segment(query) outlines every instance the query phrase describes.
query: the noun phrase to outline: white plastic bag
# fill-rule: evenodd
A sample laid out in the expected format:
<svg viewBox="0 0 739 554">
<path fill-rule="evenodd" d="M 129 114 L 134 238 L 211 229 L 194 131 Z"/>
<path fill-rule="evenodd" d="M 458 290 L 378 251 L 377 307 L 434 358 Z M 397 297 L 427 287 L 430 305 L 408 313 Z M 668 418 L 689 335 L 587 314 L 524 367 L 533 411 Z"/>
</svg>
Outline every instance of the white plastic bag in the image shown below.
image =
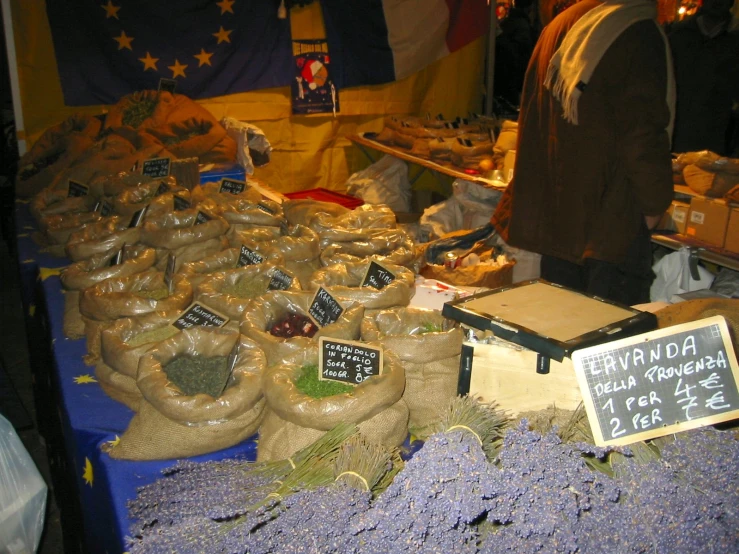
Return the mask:
<svg viewBox="0 0 739 554">
<path fill-rule="evenodd" d="M 346 183 L 348 194 L 358 197 L 370 204 L 386 204 L 396 213 L 401 212 L 409 212 L 411 203 L 411 187 L 408 178 L 408 167 L 404 161 L 389 155 L 385 155 L 378 161 L 367 168 L 351 175 Z"/>
<path fill-rule="evenodd" d="M 237 144 L 237 161 L 244 168 L 247 175 L 253 175 L 255 166 L 260 167 L 267 164 L 270 160 L 270 155 L 272 148 L 269 142 L 261 129 L 253 125 L 239 121 L 230 117 L 225 117 L 221 121 L 229 136 L 235 140 Z"/>
<path fill-rule="evenodd" d="M 34 553 L 38 547 L 44 525 L 47 491 L 47 487 L 30 456 L 9 421 L 0 414 L 0 553 Z"/>
<path fill-rule="evenodd" d="M 713 274 L 699 264 L 695 266 L 698 273 L 696 279 L 691 275 L 690 262 L 690 248 L 684 247 L 663 257 L 652 268 L 656 276 L 650 290 L 650 298 L 652 302 L 670 302 L 673 295 L 710 288 L 714 278 Z"/>
</svg>

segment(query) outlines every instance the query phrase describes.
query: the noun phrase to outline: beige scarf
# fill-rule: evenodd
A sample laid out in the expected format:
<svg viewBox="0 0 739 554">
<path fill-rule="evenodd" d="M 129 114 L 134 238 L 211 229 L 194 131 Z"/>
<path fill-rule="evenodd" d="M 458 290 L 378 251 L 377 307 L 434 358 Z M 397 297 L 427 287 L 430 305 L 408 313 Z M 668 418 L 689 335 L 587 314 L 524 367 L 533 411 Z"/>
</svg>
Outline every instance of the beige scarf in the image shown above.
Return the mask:
<svg viewBox="0 0 739 554">
<path fill-rule="evenodd" d="M 653 19 L 664 40 L 667 63 L 667 84 L 666 99 L 670 112 L 670 121 L 667 128 L 668 136 L 672 136 L 675 107 L 675 86 L 671 54 L 665 33 L 656 22 L 657 7 L 655 2 L 647 0 L 606 0 L 603 4 L 591 10 L 580 18 L 568 32 L 564 40 L 550 61 L 544 84 L 560 102 L 563 107 L 565 119 L 575 125 L 578 125 L 578 101 L 600 60 L 612 43 L 633 23 L 647 19 Z"/>
</svg>

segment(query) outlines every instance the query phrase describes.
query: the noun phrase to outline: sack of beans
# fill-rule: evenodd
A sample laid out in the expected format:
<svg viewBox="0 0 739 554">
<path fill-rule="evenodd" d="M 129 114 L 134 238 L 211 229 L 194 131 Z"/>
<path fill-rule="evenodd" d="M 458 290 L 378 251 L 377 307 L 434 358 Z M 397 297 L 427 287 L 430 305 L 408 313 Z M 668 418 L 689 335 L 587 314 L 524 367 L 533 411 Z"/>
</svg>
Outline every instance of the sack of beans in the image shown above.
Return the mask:
<svg viewBox="0 0 739 554">
<path fill-rule="evenodd" d="M 372 232 L 369 238 L 352 242 L 334 242 L 325 246 L 321 251 L 320 259 L 323 266 L 328 266 L 338 263 L 358 262 L 364 260 L 373 260 L 382 264 L 390 264 L 403 266 L 413 270 L 418 261 L 414 243 L 411 237 L 400 229 L 385 230 L 379 229 Z"/>
<path fill-rule="evenodd" d="M 279 268 L 271 263 L 263 262 L 263 263 L 230 269 L 205 277 L 195 289 L 195 299 L 202 302 L 233 320 L 240 320 L 243 313 L 251 300 L 259 297 L 268 292 L 272 280 Z M 287 289 L 282 290 L 302 291 L 298 279 L 291 279 Z"/>
<path fill-rule="evenodd" d="M 356 302 L 364 306 L 368 310 L 375 310 L 408 305 L 413 294 L 415 282 L 415 273 L 404 267 L 390 264 L 380 267 L 373 266 L 371 260 L 341 264 L 336 264 L 317 270 L 311 278 L 312 290 L 323 287 L 334 297 L 341 302 Z M 367 285 L 363 283 L 368 276 Z M 374 274 L 368 272 L 374 270 Z"/>
<path fill-rule="evenodd" d="M 270 364 L 265 373 L 262 384 L 267 403 L 266 414 L 260 430 L 257 452 L 257 461 L 282 460 L 314 442 L 339 423 L 354 423 L 358 425 L 359 431 L 367 440 L 392 448 L 399 446 L 406 439 L 408 427 L 408 407 L 402 398 L 405 381 L 403 367 L 393 352 L 384 352 L 381 374 L 369 378 L 355 386 L 333 381 L 321 381 L 318 377 L 318 349 L 315 345 L 288 362 Z"/>
<path fill-rule="evenodd" d="M 240 328 L 242 333 L 256 341 L 265 352 L 269 363 L 276 363 L 281 360 L 288 360 L 305 349 L 315 344 L 321 336 L 350 340 L 359 339 L 360 327 L 365 311 L 364 307 L 357 303 L 342 305 L 343 310 L 334 322 L 320 327 L 308 315 L 315 293 L 308 291 L 270 291 L 257 299 L 253 299 L 246 307 L 242 316 Z"/>
<path fill-rule="evenodd" d="M 86 226 L 71 233 L 65 244 L 65 254 L 74 262 L 84 260 L 96 255 L 101 255 L 110 251 L 118 252 L 124 245 L 134 245 L 139 242 L 140 232 L 140 227 L 129 227 L 130 218 L 119 216 L 108 216 Z"/>
<path fill-rule="evenodd" d="M 110 456 L 117 459 L 146 460 L 190 457 L 227 448 L 252 436 L 258 429 L 263 417 L 264 401 L 261 384 L 265 363 L 264 354 L 254 342 L 235 331 L 198 326 L 180 332 L 170 338 L 158 343 L 141 357 L 138 367 L 137 384 L 142 396 L 138 411 L 133 417 L 117 444 L 108 449 Z"/>
<path fill-rule="evenodd" d="M 442 415 L 442 411 L 457 394 L 457 389 L 463 333 L 459 327 L 436 311 L 412 307 L 405 307 L 379 311 L 371 314 L 362 321 L 361 336 L 363 341 L 378 342 L 386 352 L 390 351 L 397 355 L 405 371 L 405 391 L 403 397 L 410 409 L 410 427 L 415 436 L 424 436 Z"/>
<path fill-rule="evenodd" d="M 85 336 L 84 322 L 79 310 L 79 299 L 81 291 L 109 278 L 126 277 L 146 270 L 152 267 L 156 261 L 156 254 L 154 250 L 141 245 L 124 248 L 121 263 L 111 265 L 111 261 L 118 256 L 119 251 L 111 250 L 71 264 L 61 272 L 60 277 L 65 295 L 65 303 L 63 325 L 64 336 L 71 339 L 78 339 Z"/>
<path fill-rule="evenodd" d="M 153 269 L 125 277 L 107 279 L 83 290 L 79 299 L 79 307 L 85 326 L 85 334 L 87 341 L 87 354 L 84 358 L 85 364 L 92 365 L 98 361 L 100 353 L 101 332 L 117 319 L 142 315 L 158 311 L 184 310 L 191 302 L 193 297 L 192 286 L 185 276 L 176 273 L 172 279 L 172 291 L 165 282 L 164 273 Z"/>
</svg>

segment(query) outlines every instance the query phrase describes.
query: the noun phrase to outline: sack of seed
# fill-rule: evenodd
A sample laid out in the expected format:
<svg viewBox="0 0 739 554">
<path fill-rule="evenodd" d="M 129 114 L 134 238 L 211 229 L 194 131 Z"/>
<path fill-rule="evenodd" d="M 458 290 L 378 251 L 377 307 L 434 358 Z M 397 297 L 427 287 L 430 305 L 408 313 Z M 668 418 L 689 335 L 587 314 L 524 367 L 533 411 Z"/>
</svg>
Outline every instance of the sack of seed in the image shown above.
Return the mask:
<svg viewBox="0 0 739 554">
<path fill-rule="evenodd" d="M 60 277 L 65 295 L 65 303 L 63 325 L 64 336 L 71 339 L 78 339 L 85 336 L 84 322 L 79 310 L 79 303 L 80 291 L 92 286 L 109 278 L 126 277 L 146 270 L 152 267 L 156 260 L 156 254 L 154 250 L 141 245 L 136 245 L 125 249 L 120 263 L 111 266 L 112 259 L 118 256 L 119 251 L 111 250 L 71 264 L 61 272 Z"/>
<path fill-rule="evenodd" d="M 262 420 L 265 401 L 262 394 L 261 381 L 266 362 L 264 354 L 254 342 L 235 331 L 195 326 L 159 343 L 143 355 L 138 366 L 137 383 L 143 397 L 138 410 L 118 443 L 108 450 L 112 458 L 139 460 L 167 459 L 200 455 L 229 447 L 246 439 L 256 432 Z M 233 363 L 228 358 L 235 355 Z"/>
<path fill-rule="evenodd" d="M 413 269 L 418 262 L 414 243 L 411 237 L 400 229 L 384 230 L 372 230 L 371 237 L 360 241 L 348 242 L 333 242 L 324 246 L 321 252 L 320 259 L 323 266 L 328 266 L 338 263 L 356 262 L 370 259 L 382 264 L 391 264 L 398 265 Z"/>
<path fill-rule="evenodd" d="M 366 204 L 339 216 L 333 216 L 329 214 L 320 212 L 314 215 L 308 222 L 308 226 L 319 235 L 322 248 L 334 242 L 344 242 L 366 240 L 372 238 L 374 230 L 380 230 L 397 229 L 396 217 L 393 211 L 386 205 L 376 205 Z"/>
<path fill-rule="evenodd" d="M 256 341 L 264 351 L 270 364 L 290 359 L 316 344 L 320 336 L 351 340 L 356 340 L 359 336 L 361 322 L 365 311 L 364 307 L 357 303 L 342 304 L 343 310 L 333 323 L 320 327 L 309 317 L 309 312 L 315 293 L 307 291 L 275 291 L 268 292 L 260 297 L 249 302 L 243 313 L 240 326 L 241 333 Z"/>
<path fill-rule="evenodd" d="M 440 419 L 444 407 L 456 396 L 463 334 L 460 328 L 436 311 L 412 307 L 405 307 L 379 311 L 371 314 L 363 320 L 361 327 L 361 339 L 379 343 L 385 350 L 396 354 L 404 368 L 406 384 L 403 397 L 410 410 L 410 429 L 418 436 L 422 436 Z"/>
<path fill-rule="evenodd" d="M 347 208 L 336 203 L 318 201 L 310 199 L 297 199 L 295 200 L 286 200 L 282 204 L 284 215 L 287 221 L 290 226 L 301 225 L 308 225 L 313 218 L 319 214 L 325 214 L 330 217 L 338 217 L 346 214 L 352 211 Z"/>
<path fill-rule="evenodd" d="M 372 377 L 355 386 L 333 381 L 321 381 L 318 376 L 318 347 L 304 349 L 302 356 L 294 358 L 290 363 L 278 363 L 267 368 L 262 383 L 267 405 L 265 418 L 260 429 L 257 454 L 257 461 L 268 461 L 286 459 L 300 449 L 314 442 L 339 423 L 353 423 L 358 425 L 359 431 L 366 439 L 389 448 L 397 447 L 406 439 L 408 428 L 408 408 L 402 397 L 405 381 L 402 366 L 394 354 L 386 352 L 383 358 L 382 374 Z"/>
<path fill-rule="evenodd" d="M 68 257 L 74 262 L 87 259 L 97 255 L 101 255 L 109 251 L 117 252 L 125 245 L 134 245 L 139 242 L 140 232 L 140 227 L 129 227 L 130 218 L 118 216 L 105 217 L 70 234 L 65 245 L 65 251 Z"/>
<path fill-rule="evenodd" d="M 108 279 L 83 290 L 80 295 L 79 307 L 85 326 L 85 334 L 87 341 L 87 354 L 84 358 L 85 363 L 89 365 L 96 363 L 100 356 L 101 332 L 117 319 L 142 315 L 158 311 L 184 310 L 191 302 L 193 297 L 193 287 L 184 275 L 174 274 L 171 292 L 165 282 L 164 273 L 152 269 L 147 271 L 125 277 Z"/>
<path fill-rule="evenodd" d="M 147 216 L 151 217 L 158 213 L 175 211 L 175 197 L 180 198 L 190 204 L 190 191 L 183 187 L 177 185 L 172 177 L 166 179 L 162 179 L 141 184 L 123 191 L 113 199 L 113 207 L 116 214 L 130 217 L 138 211 L 147 206 Z"/>
<path fill-rule="evenodd" d="M 312 290 L 316 290 L 320 287 L 324 288 L 340 302 L 356 302 L 364 306 L 368 310 L 382 309 L 400 306 L 407 306 L 414 292 L 415 274 L 407 268 L 391 264 L 381 266 L 371 261 L 366 261 L 337 264 L 315 271 L 311 279 Z"/>
<path fill-rule="evenodd" d="M 202 301 L 203 303 L 234 320 L 240 320 L 250 301 L 267 293 L 271 284 L 274 286 L 275 273 L 280 269 L 271 263 L 263 263 L 230 269 L 206 277 L 195 289 L 195 300 Z M 286 290 L 302 291 L 298 279 L 291 279 Z"/>
</svg>

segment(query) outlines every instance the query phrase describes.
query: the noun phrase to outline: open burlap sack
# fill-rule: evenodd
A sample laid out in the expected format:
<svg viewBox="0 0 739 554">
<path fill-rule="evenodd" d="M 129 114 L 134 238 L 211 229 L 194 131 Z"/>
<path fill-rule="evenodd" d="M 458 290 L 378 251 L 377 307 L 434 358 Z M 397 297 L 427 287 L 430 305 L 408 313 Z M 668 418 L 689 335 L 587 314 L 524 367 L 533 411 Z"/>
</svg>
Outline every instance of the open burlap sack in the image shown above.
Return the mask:
<svg viewBox="0 0 739 554">
<path fill-rule="evenodd" d="M 233 320 L 239 320 L 252 299 L 257 298 L 268 292 L 268 286 L 271 278 L 277 268 L 274 264 L 264 262 L 264 263 L 229 269 L 206 277 L 195 289 L 195 299 L 200 301 Z M 298 279 L 293 279 L 289 290 L 296 291 L 302 290 Z M 250 296 L 240 296 L 238 292 L 248 290 Z"/>
<path fill-rule="evenodd" d="M 175 211 L 174 199 L 175 195 L 190 203 L 190 192 L 185 188 L 177 185 L 173 176 L 162 179 L 152 181 L 128 188 L 115 197 L 112 202 L 115 214 L 129 217 L 147 205 L 147 215 L 150 217 L 158 213 Z"/>
<path fill-rule="evenodd" d="M 304 365 L 318 363 L 318 351 L 315 347 L 303 350 L 302 356 L 291 363 L 282 363 L 268 366 L 262 382 L 267 405 L 267 414 L 260 430 L 257 454 L 257 461 L 281 460 L 289 457 L 297 451 L 314 442 L 338 423 L 356 423 L 361 434 L 370 441 L 392 448 L 399 446 L 407 436 L 408 408 L 402 397 L 405 384 L 404 371 L 398 358 L 391 352 L 384 352 L 382 374 L 368 379 L 355 387 L 351 394 L 340 394 L 318 399 L 307 396 L 296 387 L 295 381 Z"/>
<path fill-rule="evenodd" d="M 197 157 L 204 163 L 222 163 L 236 161 L 237 143 L 229 136 L 225 128 L 219 123 L 196 116 L 184 120 L 171 122 L 161 127 L 150 128 L 146 131 L 153 135 L 163 143 L 175 155 L 179 158 Z"/>
<path fill-rule="evenodd" d="M 150 293 L 166 291 L 163 273 L 152 269 L 125 277 L 106 279 L 82 291 L 79 300 L 79 307 L 85 326 L 85 334 L 87 341 L 87 354 L 83 359 L 86 364 L 91 365 L 99 360 L 101 349 L 101 333 L 117 319 L 137 316 L 154 312 L 183 310 L 191 303 L 193 296 L 192 286 L 185 276 L 177 273 L 173 279 L 173 291 L 160 299 L 149 297 Z"/>
<path fill-rule="evenodd" d="M 234 248 L 226 248 L 215 253 L 200 259 L 183 263 L 179 269 L 179 272 L 187 276 L 194 288 L 196 287 L 211 274 L 222 272 L 222 271 L 237 268 L 240 254 L 240 248 L 232 247 Z"/>
<path fill-rule="evenodd" d="M 356 302 L 364 306 L 368 310 L 372 310 L 403 306 L 407 306 L 414 292 L 415 274 L 405 267 L 389 264 L 383 267 L 395 275 L 395 280 L 380 289 L 368 286 L 362 287 L 362 281 L 372 261 L 362 261 L 353 263 L 337 264 L 315 271 L 311 279 L 311 289 L 316 290 L 320 287 L 324 288 L 340 302 Z"/>
<path fill-rule="evenodd" d="M 175 249 L 159 248 L 155 249 L 157 253 L 157 260 L 155 267 L 161 271 L 165 271 L 168 261 L 168 257 L 170 253 L 176 257 L 175 268 L 179 273 L 181 267 L 186 263 L 192 262 L 216 254 L 229 246 L 228 240 L 226 236 L 220 236 L 215 238 L 179 247 Z"/>
<path fill-rule="evenodd" d="M 311 338 L 301 336 L 286 338 L 274 336 L 269 331 L 272 325 L 281 321 L 288 315 L 292 313 L 308 316 L 308 310 L 315 293 L 308 291 L 271 291 L 257 299 L 253 299 L 246 307 L 241 318 L 240 331 L 257 342 L 264 351 L 270 364 L 292 359 L 316 344 L 321 336 L 350 340 L 359 339 L 360 327 L 365 311 L 364 307 L 356 303 L 342 304 L 343 312 L 335 322 L 323 327 Z"/>
<path fill-rule="evenodd" d="M 62 170 L 70 165 L 93 145 L 101 129 L 101 120 L 94 116 L 79 114 L 74 114 L 66 120 L 47 129 L 28 151 L 21 158 L 18 165 L 19 169 L 16 181 L 16 195 L 21 198 L 29 198 L 51 184 L 55 176 Z"/>
<path fill-rule="evenodd" d="M 327 214 L 332 217 L 336 217 L 349 213 L 350 209 L 335 203 L 318 201 L 310 199 L 298 199 L 294 200 L 287 200 L 282 203 L 284 214 L 290 226 L 301 225 L 307 226 L 312 218 L 318 214 L 323 213 Z"/>
<path fill-rule="evenodd" d="M 65 302 L 63 326 L 64 336 L 71 339 L 78 339 L 85 336 L 84 322 L 79 310 L 79 291 L 83 290 L 109 278 L 124 277 L 144 271 L 152 267 L 156 260 L 156 254 L 154 250 L 140 245 L 136 245 L 125 250 L 122 263 L 110 266 L 111 259 L 118 254 L 116 250 L 111 250 L 71 264 L 61 272 L 60 277 L 65 294 Z"/>
<path fill-rule="evenodd" d="M 362 341 L 378 342 L 386 352 L 393 352 L 398 356 L 405 371 L 406 386 L 403 397 L 410 409 L 410 427 L 417 436 L 424 436 L 432 425 L 439 420 L 450 400 L 456 396 L 462 343 L 464 338 L 462 330 L 436 311 L 412 307 L 378 311 L 363 319 L 361 330 Z"/>
<path fill-rule="evenodd" d="M 143 224 L 140 239 L 143 244 L 157 248 L 172 250 L 221 236 L 225 234 L 228 229 L 228 223 L 222 218 L 214 214 L 207 214 L 212 218 L 201 224 L 195 225 L 199 212 L 197 209 L 188 209 L 175 212 L 165 212 L 148 217 Z"/>
<path fill-rule="evenodd" d="M 658 322 L 658 328 L 663 328 L 683 323 L 695 321 L 713 316 L 720 315 L 726 319 L 735 348 L 739 343 L 739 299 L 711 298 L 690 300 L 673 304 L 655 312 Z"/>
<path fill-rule="evenodd" d="M 90 187 L 100 191 L 102 196 L 113 197 L 125 191 L 126 189 L 136 187 L 142 184 L 160 180 L 137 172 L 123 171 L 109 174 L 101 174 L 91 179 L 89 183 Z"/>
<path fill-rule="evenodd" d="M 252 201 L 241 198 L 237 195 L 227 193 L 213 198 L 207 197 L 197 203 L 197 207 L 203 207 L 220 215 L 229 222 L 231 229 L 240 230 L 258 227 L 266 227 L 276 230 L 279 234 L 279 230 L 287 225 L 281 206 L 276 202 L 269 200 Z"/>
<path fill-rule="evenodd" d="M 56 215 L 67 215 L 83 213 L 92 211 L 96 201 L 95 197 L 89 194 L 85 196 L 77 197 L 68 197 L 68 188 L 53 189 L 48 188 L 42 190 L 34 196 L 30 202 L 29 207 L 31 213 L 37 223 L 39 223 L 46 217 Z"/>
<path fill-rule="evenodd" d="M 234 205 L 240 202 L 245 202 L 255 204 L 262 201 L 262 194 L 255 188 L 247 185 L 244 191 L 236 194 L 229 192 L 221 192 L 221 181 L 216 181 L 199 184 L 192 189 L 192 196 L 193 206 L 196 206 L 208 200 L 210 200 L 220 207 Z"/>
<path fill-rule="evenodd" d="M 321 248 L 331 243 L 338 242 L 358 241 L 371 239 L 377 230 L 397 229 L 396 215 L 387 205 L 377 205 L 365 204 L 339 216 L 333 216 L 321 211 L 308 220 L 308 226 L 319 235 Z"/>
<path fill-rule="evenodd" d="M 248 228 L 238 227 L 230 227 L 227 235 L 230 246 L 239 248 L 244 245 L 253 250 L 256 243 L 269 242 L 278 239 L 282 236 L 282 228 L 271 226 L 253 226 Z"/>
<path fill-rule="evenodd" d="M 262 392 L 261 381 L 266 362 L 264 354 L 254 342 L 234 331 L 202 327 L 192 327 L 158 344 L 144 355 L 139 362 L 137 382 L 143 397 L 138 411 L 117 444 L 109 450 L 110 457 L 137 460 L 166 459 L 199 455 L 229 447 L 246 439 L 256 432 L 261 422 L 265 403 Z M 218 399 L 207 394 L 185 395 L 167 377 L 163 367 L 176 358 L 182 356 L 228 356 L 238 341 L 238 353 L 230 384 Z"/>
<path fill-rule="evenodd" d="M 328 266 L 338 263 L 356 262 L 370 259 L 382 264 L 392 264 L 414 269 L 417 259 L 414 243 L 411 237 L 398 228 L 389 230 L 374 230 L 369 239 L 351 242 L 333 242 L 324 246 L 321 252 L 320 261 L 323 266 Z"/>
<path fill-rule="evenodd" d="M 135 377 L 131 377 L 118 372 L 101 360 L 95 365 L 95 374 L 97 381 L 105 393 L 112 399 L 125 405 L 135 412 L 138 411 L 142 396 L 138 388 Z"/>
<path fill-rule="evenodd" d="M 124 245 L 134 245 L 139 242 L 140 228 L 136 227 L 128 228 L 130 218 L 119 216 L 110 216 L 101 219 L 70 234 L 65 246 L 65 254 L 74 262 L 84 260 L 96 255 L 101 255 L 110 251 L 118 252 Z"/>
<path fill-rule="evenodd" d="M 42 247 L 44 251 L 53 255 L 61 257 L 65 255 L 65 246 L 69 238 L 74 232 L 84 228 L 100 220 L 101 216 L 96 212 L 85 212 L 79 213 L 60 215 L 51 215 L 43 217 L 40 223 L 40 233 L 34 235 L 34 239 Z"/>
</svg>

